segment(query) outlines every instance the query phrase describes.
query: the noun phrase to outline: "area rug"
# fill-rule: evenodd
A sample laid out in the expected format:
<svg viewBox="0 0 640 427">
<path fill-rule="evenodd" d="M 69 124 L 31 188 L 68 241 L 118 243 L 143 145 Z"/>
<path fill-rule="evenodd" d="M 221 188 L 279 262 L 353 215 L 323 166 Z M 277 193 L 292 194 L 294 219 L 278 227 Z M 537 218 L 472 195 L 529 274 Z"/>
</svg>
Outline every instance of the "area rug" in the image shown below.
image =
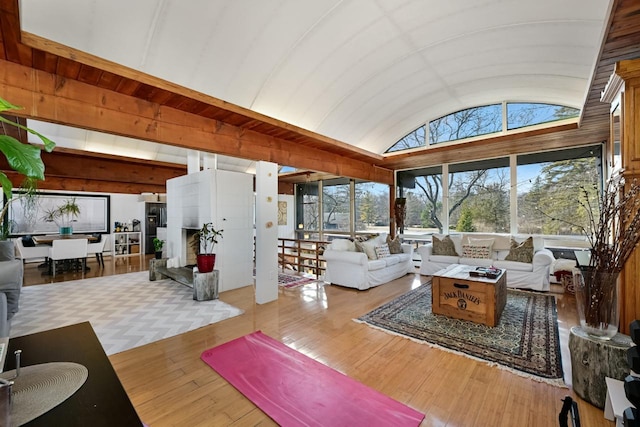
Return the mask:
<svg viewBox="0 0 640 427">
<path fill-rule="evenodd" d="M 298 287 L 307 284 L 312 283 L 318 281 L 311 278 L 289 274 L 282 273 L 278 273 L 278 285 L 283 288 L 290 289 Z"/>
<path fill-rule="evenodd" d="M 318 280 L 304 276 L 298 275 L 293 272 L 290 274 L 283 272 L 278 272 L 278 286 L 287 289 L 291 289 L 296 288 L 302 286 L 306 284 L 318 282 Z M 254 280 L 256 274 L 254 268 L 253 275 Z"/>
<path fill-rule="evenodd" d="M 169 279 L 150 281 L 148 271 L 57 283 L 23 287 L 20 298 L 20 310 L 12 320 L 11 337 L 15 337 L 82 322 L 89 320 L 107 355 L 113 354 L 189 331 L 242 314 L 242 310 L 218 300 L 204 301 L 193 301 L 193 289 Z"/>
<path fill-rule="evenodd" d="M 354 320 L 388 332 L 489 363 L 529 378 L 559 386 L 564 386 L 557 322 L 555 298 L 550 295 L 508 289 L 507 294 L 507 303 L 497 326 L 493 327 L 433 314 L 431 310 L 431 286 L 429 282 L 397 298 Z"/>
<path fill-rule="evenodd" d="M 401 403 L 348 377 L 258 331 L 202 352 L 201 358 L 277 423 L 282 426 L 418 426 L 424 415 Z"/>
</svg>

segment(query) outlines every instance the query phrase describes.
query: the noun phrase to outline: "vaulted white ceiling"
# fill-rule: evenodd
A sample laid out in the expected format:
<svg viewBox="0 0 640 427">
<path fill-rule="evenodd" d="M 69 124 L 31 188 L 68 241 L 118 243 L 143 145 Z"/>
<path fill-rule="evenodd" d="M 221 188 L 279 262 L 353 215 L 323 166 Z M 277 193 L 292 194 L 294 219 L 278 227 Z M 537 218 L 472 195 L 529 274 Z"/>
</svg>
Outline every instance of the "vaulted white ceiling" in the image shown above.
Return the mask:
<svg viewBox="0 0 640 427">
<path fill-rule="evenodd" d="M 600 46 L 611 1 L 599 0 L 321 0 L 21 0 L 22 29 L 72 47 L 376 153 L 383 153 L 391 144 L 426 121 L 468 107 L 503 101 L 536 101 L 582 108 Z M 63 139 L 82 141 L 86 144 L 129 145 L 133 142 L 114 137 L 97 137 L 94 132 Z M 174 148 L 156 147 L 154 157 L 160 160 Z"/>
</svg>

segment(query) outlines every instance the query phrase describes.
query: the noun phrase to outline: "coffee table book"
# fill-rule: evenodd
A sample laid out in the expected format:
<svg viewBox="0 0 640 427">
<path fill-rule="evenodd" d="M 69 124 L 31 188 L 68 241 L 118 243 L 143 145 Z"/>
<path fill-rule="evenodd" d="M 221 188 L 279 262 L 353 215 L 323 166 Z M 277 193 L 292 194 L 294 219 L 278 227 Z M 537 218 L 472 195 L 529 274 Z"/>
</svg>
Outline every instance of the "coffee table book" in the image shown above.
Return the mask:
<svg viewBox="0 0 640 427">
<path fill-rule="evenodd" d="M 497 325 L 506 303 L 506 271 L 502 269 L 496 278 L 491 278 L 471 275 L 470 271 L 476 271 L 477 267 L 459 264 L 454 264 L 435 273 L 432 282 L 432 312 L 454 318 L 471 321 L 493 327 Z"/>
</svg>

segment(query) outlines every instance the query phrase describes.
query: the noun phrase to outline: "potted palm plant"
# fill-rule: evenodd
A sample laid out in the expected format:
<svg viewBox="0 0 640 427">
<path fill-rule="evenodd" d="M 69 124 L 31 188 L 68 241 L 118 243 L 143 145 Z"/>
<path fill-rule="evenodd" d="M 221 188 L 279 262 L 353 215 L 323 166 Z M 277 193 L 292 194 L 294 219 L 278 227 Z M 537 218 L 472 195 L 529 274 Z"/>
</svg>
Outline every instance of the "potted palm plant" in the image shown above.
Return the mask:
<svg viewBox="0 0 640 427">
<path fill-rule="evenodd" d="M 75 197 L 65 200 L 60 206 L 46 210 L 42 220 L 49 222 L 55 222 L 59 229 L 59 233 L 62 235 L 71 235 L 73 232 L 72 222 L 76 221 L 80 213 L 80 208 Z"/>
<path fill-rule="evenodd" d="M 0 122 L 19 128 L 39 137 L 43 143 L 43 147 L 24 143 L 9 135 L 0 135 L 0 150 L 13 170 L 25 178 L 22 188 L 28 189 L 23 197 L 33 197 L 36 188 L 35 183 L 39 180 L 44 180 L 44 173 L 45 167 L 41 157 L 41 149 L 51 152 L 56 144 L 39 133 L 20 124 L 7 119 L 0 115 Z M 0 211 L 0 241 L 6 241 L 10 233 L 11 225 L 6 217 L 10 204 L 19 198 L 14 198 L 12 182 L 4 172 L 0 171 L 0 185 L 7 201 Z M 18 110 L 23 108 L 13 105 L 0 97 L 0 113 L 10 110 Z"/>
<path fill-rule="evenodd" d="M 158 259 L 162 259 L 162 249 L 165 242 L 165 241 L 160 239 L 156 237 L 154 237 L 152 242 L 153 242 L 155 254 L 155 258 Z"/>
<path fill-rule="evenodd" d="M 218 242 L 218 239 L 223 237 L 223 230 L 216 230 L 212 222 L 204 223 L 200 229 L 196 233 L 194 237 L 194 243 L 197 255 L 197 266 L 200 273 L 206 273 L 214 270 L 216 254 L 213 253 L 213 249 Z"/>
</svg>

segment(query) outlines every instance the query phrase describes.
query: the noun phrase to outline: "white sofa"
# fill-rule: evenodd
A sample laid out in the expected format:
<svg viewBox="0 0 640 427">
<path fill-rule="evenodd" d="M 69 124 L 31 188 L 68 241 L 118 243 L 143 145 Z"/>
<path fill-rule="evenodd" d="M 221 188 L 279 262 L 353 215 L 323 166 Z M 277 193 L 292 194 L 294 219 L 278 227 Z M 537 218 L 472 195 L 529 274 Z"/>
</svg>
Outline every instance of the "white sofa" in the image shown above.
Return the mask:
<svg viewBox="0 0 640 427">
<path fill-rule="evenodd" d="M 434 255 L 432 242 L 421 246 L 417 250 L 421 257 L 420 275 L 432 275 L 438 271 L 452 264 L 461 264 L 486 267 L 491 266 L 507 270 L 507 287 L 543 291 L 549 291 L 551 270 L 554 260 L 552 252 L 544 248 L 544 242 L 542 238 L 533 236 L 533 259 L 532 263 L 505 260 L 511 247 L 511 235 L 505 234 L 492 234 L 465 233 L 461 234 L 453 234 L 449 236 L 453 242 L 458 256 L 446 255 Z M 489 258 L 479 258 L 463 257 L 463 243 L 467 244 L 469 239 L 493 240 Z M 516 235 L 512 237 L 519 243 L 531 236 Z M 441 240 L 444 235 L 434 235 Z"/>
<path fill-rule="evenodd" d="M 402 244 L 401 247 L 403 252 L 377 259 L 371 259 L 366 253 L 357 251 L 354 242 L 347 239 L 335 239 L 326 248 L 323 255 L 326 261 L 325 282 L 338 285 L 364 290 L 380 285 L 401 277 L 414 270 L 413 261 L 413 246 L 409 244 Z M 386 235 L 380 235 L 373 240 L 376 244 L 381 245 L 386 242 Z"/>
</svg>

